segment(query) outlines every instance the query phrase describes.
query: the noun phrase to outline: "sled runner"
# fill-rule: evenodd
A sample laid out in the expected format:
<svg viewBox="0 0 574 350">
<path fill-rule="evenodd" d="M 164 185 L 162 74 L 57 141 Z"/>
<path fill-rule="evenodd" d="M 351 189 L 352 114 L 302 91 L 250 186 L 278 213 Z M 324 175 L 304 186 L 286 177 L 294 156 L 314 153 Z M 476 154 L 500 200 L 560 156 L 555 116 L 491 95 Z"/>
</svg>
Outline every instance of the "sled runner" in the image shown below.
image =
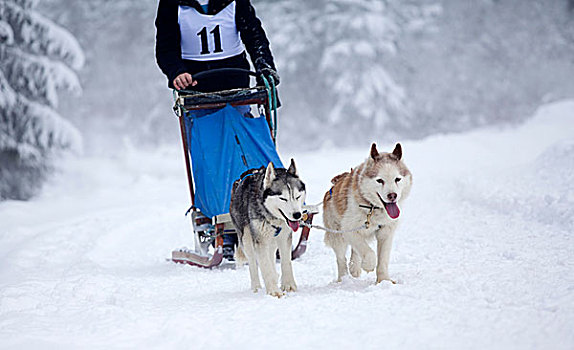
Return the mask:
<svg viewBox="0 0 574 350">
<path fill-rule="evenodd" d="M 185 90 L 174 90 L 174 110 L 179 119 L 180 129 L 191 201 L 191 215 L 194 239 L 194 249 L 183 248 L 172 252 L 172 261 L 208 268 L 218 266 L 224 261 L 223 242 L 223 235 L 237 235 L 229 214 L 230 195 L 233 183 L 245 170 L 266 166 L 270 161 L 277 167 L 283 167 L 276 150 L 275 141 L 277 126 L 277 117 L 276 110 L 277 100 L 274 82 L 260 76 L 265 86 L 205 93 Z M 198 81 L 217 74 L 246 74 L 256 77 L 256 73 L 247 70 L 232 68 L 223 68 L 194 74 L 193 79 Z M 296 259 L 305 252 L 310 228 L 306 225 L 302 227 L 298 243 L 292 250 L 292 259 Z M 310 226 L 316 210 L 309 206 L 303 216 L 303 221 Z M 259 116 L 254 116 L 249 108 L 256 104 Z"/>
</svg>

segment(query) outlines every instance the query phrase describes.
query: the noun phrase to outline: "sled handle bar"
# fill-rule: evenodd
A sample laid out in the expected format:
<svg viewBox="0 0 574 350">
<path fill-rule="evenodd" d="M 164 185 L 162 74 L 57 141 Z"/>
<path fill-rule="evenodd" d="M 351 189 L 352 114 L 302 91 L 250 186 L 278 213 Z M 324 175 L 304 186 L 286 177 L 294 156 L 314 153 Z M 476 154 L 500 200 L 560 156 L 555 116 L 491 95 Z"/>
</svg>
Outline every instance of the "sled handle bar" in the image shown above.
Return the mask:
<svg viewBox="0 0 574 350">
<path fill-rule="evenodd" d="M 231 74 L 235 74 L 239 73 L 243 74 L 257 77 L 258 75 L 257 73 L 246 69 L 236 68 L 217 68 L 219 69 L 208 70 L 192 74 L 192 78 L 193 80 L 197 80 L 215 75 Z"/>
</svg>

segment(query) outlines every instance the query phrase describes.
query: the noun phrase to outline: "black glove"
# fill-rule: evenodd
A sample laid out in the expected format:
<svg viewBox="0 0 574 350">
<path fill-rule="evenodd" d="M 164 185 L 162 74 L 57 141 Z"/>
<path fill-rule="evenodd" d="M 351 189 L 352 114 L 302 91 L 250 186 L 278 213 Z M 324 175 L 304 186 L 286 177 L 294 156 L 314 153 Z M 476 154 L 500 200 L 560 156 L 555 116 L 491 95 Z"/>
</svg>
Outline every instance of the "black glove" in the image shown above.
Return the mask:
<svg viewBox="0 0 574 350">
<path fill-rule="evenodd" d="M 260 57 L 255 60 L 254 65 L 254 66 L 256 70 L 259 75 L 262 75 L 269 80 L 269 77 L 272 77 L 276 86 L 279 85 L 280 81 L 279 75 L 273 67 L 261 57 Z M 258 85 L 264 85 L 262 80 L 258 77 Z"/>
<path fill-rule="evenodd" d="M 271 81 L 270 77 L 272 77 L 276 87 L 277 86 L 278 86 L 280 82 L 280 79 L 278 74 L 274 69 L 265 67 L 267 68 L 265 68 L 261 69 L 260 74 L 262 74 L 267 80 Z"/>
</svg>

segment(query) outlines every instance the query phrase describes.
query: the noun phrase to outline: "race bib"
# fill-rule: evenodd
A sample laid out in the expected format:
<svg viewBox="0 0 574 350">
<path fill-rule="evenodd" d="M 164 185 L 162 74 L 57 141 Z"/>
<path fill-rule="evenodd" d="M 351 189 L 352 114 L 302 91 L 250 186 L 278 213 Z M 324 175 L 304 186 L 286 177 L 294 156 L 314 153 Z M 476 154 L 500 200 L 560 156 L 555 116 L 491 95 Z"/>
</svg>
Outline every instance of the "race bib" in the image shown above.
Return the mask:
<svg viewBox="0 0 574 350">
<path fill-rule="evenodd" d="M 188 6 L 179 6 L 178 19 L 181 35 L 181 50 L 183 59 L 204 61 L 218 59 L 222 59 L 238 55 L 245 50 L 235 23 L 235 18 L 236 4 L 234 0 L 228 6 L 218 13 L 214 15 L 208 15 L 198 12 L 195 8 Z"/>
</svg>

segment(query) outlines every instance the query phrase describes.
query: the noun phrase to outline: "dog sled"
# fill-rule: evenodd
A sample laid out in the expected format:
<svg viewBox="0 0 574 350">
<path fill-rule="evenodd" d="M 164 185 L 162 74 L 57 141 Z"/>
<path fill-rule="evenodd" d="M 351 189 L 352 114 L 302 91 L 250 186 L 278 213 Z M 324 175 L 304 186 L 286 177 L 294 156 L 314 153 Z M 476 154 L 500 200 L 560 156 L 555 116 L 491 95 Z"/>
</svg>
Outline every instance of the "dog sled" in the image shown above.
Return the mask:
<svg viewBox="0 0 574 350">
<path fill-rule="evenodd" d="M 183 248 L 172 251 L 171 261 L 207 268 L 212 268 L 233 259 L 224 259 L 224 235 L 234 235 L 237 243 L 236 234 L 229 213 L 230 196 L 233 183 L 247 170 L 264 166 L 271 162 L 277 167 L 283 167 L 275 147 L 277 128 L 277 97 L 274 82 L 260 76 L 263 86 L 206 93 L 184 90 L 174 90 L 174 109 L 179 121 L 191 206 L 186 214 L 190 213 L 194 240 L 192 249 Z M 316 210 L 312 207 L 305 207 L 298 242 L 292 249 L 292 259 L 296 259 L 305 253 L 311 224 Z M 231 68 L 223 68 L 197 73 L 192 77 L 200 83 L 202 79 L 224 74 L 245 74 L 256 77 L 256 73 L 247 70 Z M 256 106 L 257 116 L 251 113 L 251 106 Z"/>
</svg>

